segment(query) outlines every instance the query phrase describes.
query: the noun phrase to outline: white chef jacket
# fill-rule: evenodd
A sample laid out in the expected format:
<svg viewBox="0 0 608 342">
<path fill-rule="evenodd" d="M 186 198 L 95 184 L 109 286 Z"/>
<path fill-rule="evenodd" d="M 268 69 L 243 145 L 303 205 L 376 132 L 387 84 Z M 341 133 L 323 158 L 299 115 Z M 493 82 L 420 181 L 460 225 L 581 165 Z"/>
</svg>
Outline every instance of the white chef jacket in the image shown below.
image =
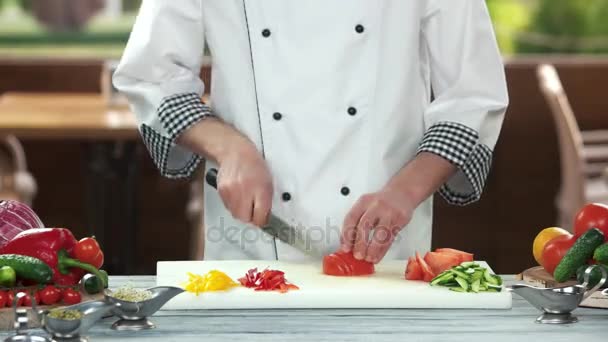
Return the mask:
<svg viewBox="0 0 608 342">
<path fill-rule="evenodd" d="M 316 248 L 328 253 L 338 248 L 342 221 L 356 200 L 363 194 L 377 191 L 410 160 L 423 151 L 434 153 L 454 163 L 459 171 L 439 191 L 448 202 L 462 206 L 480 198 L 508 102 L 504 70 L 484 0 L 144 0 L 122 59 L 114 78 L 115 86 L 127 95 L 138 118 L 143 139 L 162 175 L 173 178 L 186 177 L 194 171 L 201 157 L 175 144 L 176 138 L 193 124 L 213 114 L 248 136 L 267 160 L 274 181 L 273 212 L 313 237 Z M 306 255 L 284 243 L 265 236 L 259 229 L 234 220 L 212 187 L 205 188 L 205 259 L 261 259 L 304 260 Z M 410 223 L 402 231 L 385 258 L 402 259 L 431 248 L 432 198 L 419 205 Z M 206 40 L 212 55 L 211 105 L 200 102 L 205 86 L 199 78 Z M 218 167 L 209 161 L 206 168 Z"/>
</svg>

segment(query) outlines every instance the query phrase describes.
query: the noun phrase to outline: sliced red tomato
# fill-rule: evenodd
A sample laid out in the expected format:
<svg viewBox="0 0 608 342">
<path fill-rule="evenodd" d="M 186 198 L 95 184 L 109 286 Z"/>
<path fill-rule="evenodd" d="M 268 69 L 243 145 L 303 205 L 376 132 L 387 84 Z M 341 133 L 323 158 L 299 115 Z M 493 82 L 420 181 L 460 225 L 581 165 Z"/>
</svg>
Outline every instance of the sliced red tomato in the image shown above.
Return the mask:
<svg viewBox="0 0 608 342">
<path fill-rule="evenodd" d="M 435 252 L 439 253 L 443 253 L 455 255 L 459 256 L 461 258 L 461 262 L 469 262 L 474 261 L 474 255 L 470 253 L 455 249 L 449 248 L 440 248 L 435 250 Z"/>
<path fill-rule="evenodd" d="M 461 264 L 461 256 L 457 255 L 454 253 L 446 253 L 432 252 L 428 252 L 424 258 L 425 261 L 429 266 L 435 274 L 439 274 L 453 267 Z"/>
<path fill-rule="evenodd" d="M 416 253 L 416 259 L 418 263 L 419 264 L 423 274 L 423 281 L 428 282 L 430 282 L 435 276 L 435 275 L 430 267 L 424 260 L 417 251 Z"/>
<path fill-rule="evenodd" d="M 339 276 L 359 276 L 370 275 L 375 272 L 374 264 L 363 260 L 356 260 L 351 252 L 346 253 L 341 251 L 328 255 L 323 258 L 323 273 L 328 275 Z"/>
<path fill-rule="evenodd" d="M 422 270 L 415 257 L 410 257 L 408 261 L 408 262 L 405 273 L 405 279 L 410 280 L 423 280 L 423 274 Z"/>
</svg>

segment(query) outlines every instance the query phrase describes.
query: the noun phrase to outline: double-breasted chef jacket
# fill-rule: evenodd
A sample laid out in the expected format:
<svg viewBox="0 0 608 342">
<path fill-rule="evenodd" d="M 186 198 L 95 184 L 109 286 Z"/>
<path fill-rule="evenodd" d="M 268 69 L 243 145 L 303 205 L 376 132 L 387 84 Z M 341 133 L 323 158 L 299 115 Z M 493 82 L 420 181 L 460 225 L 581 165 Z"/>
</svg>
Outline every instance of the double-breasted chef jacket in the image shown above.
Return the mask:
<svg viewBox="0 0 608 342">
<path fill-rule="evenodd" d="M 213 114 L 246 135 L 264 157 L 273 176 L 274 190 L 272 209 L 275 214 L 306 232 L 318 249 L 328 253 L 337 250 L 343 219 L 360 195 L 380 190 L 404 165 L 422 151 L 438 154 L 458 167 L 458 171 L 439 191 L 450 204 L 465 205 L 478 200 L 482 192 L 508 101 L 504 70 L 484 0 L 144 0 L 122 59 L 113 79 L 116 87 L 127 95 L 138 118 L 143 139 L 162 175 L 173 178 L 188 177 L 201 161 L 201 157 L 176 144 L 176 138 L 189 127 Z M 236 221 L 226 209 L 217 192 L 208 186 L 205 192 L 205 259 L 273 259 L 295 261 L 306 260 L 307 256 L 289 245 L 265 236 L 258 228 Z M 409 225 L 403 229 L 387 255 L 387 259 L 404 259 L 416 252 L 431 249 L 432 197 L 418 206 Z M 213 58 L 209 105 L 200 102 L 205 86 L 199 78 L 206 42 Z M 218 167 L 208 161 L 206 167 Z"/>
</svg>

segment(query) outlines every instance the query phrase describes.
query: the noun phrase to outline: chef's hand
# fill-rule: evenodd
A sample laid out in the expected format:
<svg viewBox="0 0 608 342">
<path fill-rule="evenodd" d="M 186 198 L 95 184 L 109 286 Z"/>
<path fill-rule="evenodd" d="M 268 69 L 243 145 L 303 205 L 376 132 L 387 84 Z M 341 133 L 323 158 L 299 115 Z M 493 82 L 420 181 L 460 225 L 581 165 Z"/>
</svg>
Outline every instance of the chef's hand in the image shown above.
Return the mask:
<svg viewBox="0 0 608 342">
<path fill-rule="evenodd" d="M 440 188 L 458 169 L 445 159 L 434 154 L 424 152 L 419 154 L 405 166 L 378 192 L 364 195 L 357 201 L 345 218 L 342 230 L 341 241 L 341 250 L 345 252 L 352 251 L 356 259 L 377 263 L 381 261 L 386 254 L 400 232 L 411 220 L 415 209 L 425 200 Z"/>
<path fill-rule="evenodd" d="M 267 223 L 272 201 L 273 187 L 271 176 L 265 161 L 257 150 L 249 144 L 235 146 L 233 150 L 219 161 L 218 186 L 219 193 L 226 207 L 236 219 L 246 223 L 250 223 L 260 227 Z"/>
<path fill-rule="evenodd" d="M 218 181 L 218 191 L 226 207 L 235 218 L 243 222 L 253 224 L 259 227 L 263 226 L 267 223 L 272 203 L 273 186 L 270 171 L 264 159 L 250 140 L 233 127 L 216 118 L 207 118 L 194 125 L 183 133 L 178 139 L 178 143 L 207 158 L 215 161 L 219 166 Z"/>
<path fill-rule="evenodd" d="M 378 192 L 364 195 L 358 200 L 345 218 L 342 234 L 342 250 L 348 252 L 352 250 L 355 258 L 360 260 L 364 259 L 369 262 L 378 263 L 385 255 L 402 228 L 410 222 L 416 205 L 408 195 L 401 191 L 390 187 L 386 187 Z"/>
</svg>

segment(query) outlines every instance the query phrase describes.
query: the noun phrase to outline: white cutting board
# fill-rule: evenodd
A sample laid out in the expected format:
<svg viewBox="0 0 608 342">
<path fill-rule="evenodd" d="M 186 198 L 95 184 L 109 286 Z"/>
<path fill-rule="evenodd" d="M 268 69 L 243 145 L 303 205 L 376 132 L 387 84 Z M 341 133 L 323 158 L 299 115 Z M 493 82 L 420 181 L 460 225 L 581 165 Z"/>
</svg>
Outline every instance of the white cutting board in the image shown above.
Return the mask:
<svg viewBox="0 0 608 342">
<path fill-rule="evenodd" d="M 250 269 L 256 267 L 260 270 L 267 268 L 285 271 L 286 279 L 301 289 L 285 293 L 260 291 L 238 286 L 228 291 L 202 293 L 198 297 L 194 294 L 185 292 L 177 296 L 164 306 L 162 310 L 217 309 L 267 309 L 286 308 L 295 309 L 308 308 L 312 309 L 333 308 L 411 308 L 474 309 L 510 309 L 512 304 L 512 295 L 506 291 L 499 293 L 459 293 L 450 291 L 446 288 L 432 287 L 427 283 L 419 281 L 408 281 L 403 278 L 406 261 L 386 261 L 376 266 L 376 272 L 373 276 L 359 277 L 335 277 L 322 274 L 321 263 L 302 264 L 274 261 L 248 260 L 244 261 L 181 261 L 157 262 L 157 286 L 182 286 L 188 278 L 186 273 L 204 274 L 211 270 L 215 269 L 225 272 L 236 281 Z M 485 262 L 479 263 L 487 268 Z"/>
</svg>

